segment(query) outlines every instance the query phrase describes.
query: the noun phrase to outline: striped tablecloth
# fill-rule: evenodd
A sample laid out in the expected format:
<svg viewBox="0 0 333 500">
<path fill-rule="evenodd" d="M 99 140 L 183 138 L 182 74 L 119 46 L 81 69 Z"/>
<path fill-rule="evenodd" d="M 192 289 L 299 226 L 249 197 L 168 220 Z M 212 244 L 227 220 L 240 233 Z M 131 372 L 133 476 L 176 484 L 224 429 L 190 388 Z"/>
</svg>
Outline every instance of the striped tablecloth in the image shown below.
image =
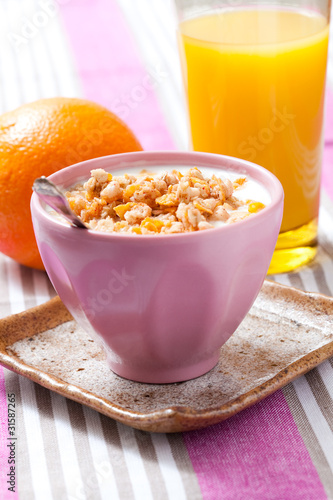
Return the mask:
<svg viewBox="0 0 333 500">
<path fill-rule="evenodd" d="M 217 425 L 198 431 L 170 435 L 145 433 L 120 424 L 88 408 L 64 398 L 0 367 L 0 499 L 47 499 L 196 500 L 260 500 L 333 499 L 333 365 L 331 359 L 258 404 Z M 170 0 L 0 0 L 0 113 L 12 109 L 25 102 L 48 96 L 83 96 L 103 104 L 121 116 L 135 132 L 146 149 L 187 149 L 187 132 L 171 4 Z M 333 101 L 329 93 L 320 224 L 320 248 L 315 262 L 298 272 L 271 277 L 281 283 L 333 296 Z M 0 313 L 1 317 L 38 305 L 55 295 L 45 273 L 20 266 L 5 256 L 0 256 Z M 7 424 L 7 394 L 15 396 L 17 434 L 15 491 L 8 491 L 9 455 Z M 329 86 L 333 84 L 333 68 L 329 63 Z"/>
</svg>

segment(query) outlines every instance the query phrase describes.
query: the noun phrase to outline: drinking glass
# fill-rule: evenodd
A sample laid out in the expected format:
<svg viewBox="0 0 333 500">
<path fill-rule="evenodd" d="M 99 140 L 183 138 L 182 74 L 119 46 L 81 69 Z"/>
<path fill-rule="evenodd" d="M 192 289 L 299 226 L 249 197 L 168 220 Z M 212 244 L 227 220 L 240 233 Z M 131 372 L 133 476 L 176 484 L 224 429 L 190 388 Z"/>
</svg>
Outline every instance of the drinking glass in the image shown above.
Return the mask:
<svg viewBox="0 0 333 500">
<path fill-rule="evenodd" d="M 270 268 L 269 273 L 288 272 L 313 259 L 316 253 L 323 137 L 324 102 L 329 31 L 330 0 L 175 0 L 178 18 L 178 36 L 183 78 L 187 102 L 192 150 L 230 155 L 254 162 L 268 169 L 280 179 L 285 192 L 284 214 L 279 237 Z"/>
</svg>

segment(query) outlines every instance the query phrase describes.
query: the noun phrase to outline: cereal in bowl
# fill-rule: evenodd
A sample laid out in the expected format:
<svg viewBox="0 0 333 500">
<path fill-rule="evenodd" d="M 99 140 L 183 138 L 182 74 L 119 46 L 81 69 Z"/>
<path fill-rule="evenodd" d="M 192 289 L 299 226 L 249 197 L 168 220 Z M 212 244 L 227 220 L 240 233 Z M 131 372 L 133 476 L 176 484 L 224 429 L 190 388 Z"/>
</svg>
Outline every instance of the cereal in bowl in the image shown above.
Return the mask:
<svg viewBox="0 0 333 500">
<path fill-rule="evenodd" d="M 144 170 L 137 174 L 126 174 L 115 176 L 102 169 L 91 170 L 91 177 L 83 184 L 78 185 L 66 193 L 71 208 L 89 228 L 97 231 L 136 234 L 166 234 L 190 232 L 210 229 L 223 224 L 231 224 L 244 219 L 263 209 L 265 205 L 259 201 L 237 198 L 237 191 L 242 190 L 248 181 L 245 177 L 240 177 L 232 181 L 227 178 L 219 178 L 214 174 L 209 177 L 205 176 L 198 168 L 192 167 L 184 174 L 177 170 L 152 173 Z"/>
</svg>

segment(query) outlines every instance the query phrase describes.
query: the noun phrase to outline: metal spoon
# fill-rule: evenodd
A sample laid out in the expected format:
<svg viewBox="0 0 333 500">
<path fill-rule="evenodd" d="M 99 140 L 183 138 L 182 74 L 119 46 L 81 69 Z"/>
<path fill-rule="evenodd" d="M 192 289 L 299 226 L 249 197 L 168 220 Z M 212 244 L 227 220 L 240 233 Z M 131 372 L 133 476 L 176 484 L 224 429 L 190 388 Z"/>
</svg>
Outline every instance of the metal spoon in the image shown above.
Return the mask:
<svg viewBox="0 0 333 500">
<path fill-rule="evenodd" d="M 73 226 L 80 228 L 88 229 L 88 227 L 74 214 L 69 205 L 67 199 L 60 189 L 56 185 L 50 181 L 44 176 L 43 176 L 34 180 L 33 190 L 39 197 L 41 199 L 58 213 L 62 215 Z"/>
</svg>

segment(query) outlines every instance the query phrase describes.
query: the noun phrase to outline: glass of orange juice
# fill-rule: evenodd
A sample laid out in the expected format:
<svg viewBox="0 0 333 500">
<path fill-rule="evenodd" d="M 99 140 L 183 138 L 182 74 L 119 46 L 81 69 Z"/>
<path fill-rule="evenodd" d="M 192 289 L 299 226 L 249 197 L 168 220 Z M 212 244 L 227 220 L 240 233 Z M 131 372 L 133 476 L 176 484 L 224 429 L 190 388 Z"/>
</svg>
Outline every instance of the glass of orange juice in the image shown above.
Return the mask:
<svg viewBox="0 0 333 500">
<path fill-rule="evenodd" d="M 179 19 L 179 43 L 183 77 L 187 100 L 192 148 L 197 151 L 217 153 L 238 157 L 260 164 L 272 172 L 280 179 L 285 191 L 284 214 L 279 238 L 268 273 L 288 272 L 312 260 L 316 254 L 322 154 L 323 146 L 323 125 L 327 56 L 328 49 L 330 0 L 235 0 L 175 0 Z"/>
</svg>

